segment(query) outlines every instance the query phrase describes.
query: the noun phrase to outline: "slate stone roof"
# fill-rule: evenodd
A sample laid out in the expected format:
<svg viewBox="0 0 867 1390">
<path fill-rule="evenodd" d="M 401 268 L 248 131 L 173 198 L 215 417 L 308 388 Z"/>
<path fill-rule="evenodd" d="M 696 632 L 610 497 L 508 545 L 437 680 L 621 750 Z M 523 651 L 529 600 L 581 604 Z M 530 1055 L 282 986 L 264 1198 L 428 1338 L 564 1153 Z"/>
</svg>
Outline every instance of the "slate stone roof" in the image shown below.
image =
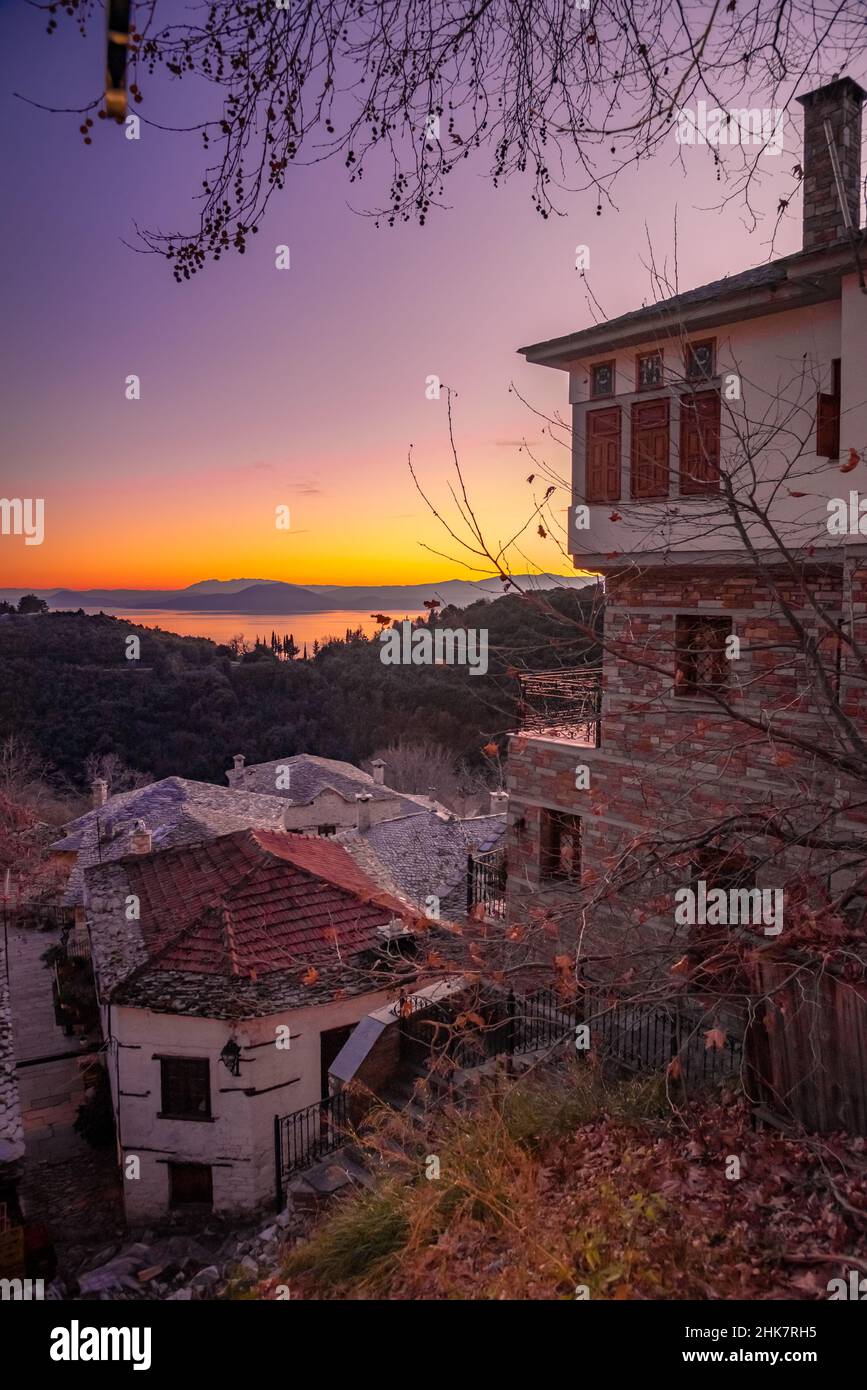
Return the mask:
<svg viewBox="0 0 867 1390">
<path fill-rule="evenodd" d="M 378 929 L 399 918 L 410 926 L 415 916 L 363 872 L 344 847 L 331 840 L 265 830 L 246 830 L 198 844 L 147 855 L 136 855 L 87 869 L 88 911 L 94 959 L 102 997 L 159 1011 L 234 1018 L 255 1016 L 329 1000 L 337 989 L 355 993 L 383 987 L 357 962 L 361 953 L 383 947 Z M 124 907 L 130 894 L 139 899 L 139 920 L 127 921 Z"/>
<path fill-rule="evenodd" d="M 64 838 L 53 843 L 52 850 L 77 852 L 77 859 L 67 884 L 63 902 L 68 907 L 84 903 L 84 871 L 92 865 L 125 857 L 132 851 L 131 839 L 136 820 L 142 819 L 151 832 L 153 850 L 194 843 L 247 827 L 282 829 L 285 803 L 275 796 L 270 797 L 176 777 L 170 777 L 112 797 L 102 807 L 94 809 L 66 826 Z"/>
<path fill-rule="evenodd" d="M 426 797 L 400 793 L 387 786 L 378 784 L 368 773 L 348 762 L 323 758 L 306 753 L 245 767 L 232 775 L 232 787 L 285 798 L 294 806 L 310 805 L 322 791 L 330 789 L 354 805 L 357 793 L 366 792 L 376 801 L 395 801 L 395 815 L 416 813 L 420 806 L 430 807 L 436 804 Z M 288 787 L 276 788 L 279 769 L 288 769 Z"/>
<path fill-rule="evenodd" d="M 613 346 L 621 338 L 626 342 L 643 324 L 666 318 L 677 323 L 685 311 L 704 305 L 719 305 L 721 321 L 725 301 L 753 292 L 778 290 L 791 279 L 793 288 L 798 285 L 803 302 L 814 302 L 838 293 L 841 274 L 852 271 L 854 264 L 847 243 L 838 242 L 826 248 L 828 253 L 824 259 L 816 248 L 801 251 L 685 291 L 580 331 L 520 348 L 519 352 L 532 361 L 554 358 L 561 352 L 575 357 L 582 356 L 582 349 L 596 352 L 600 333 Z M 794 300 L 788 300 L 779 307 L 792 307 Z M 816 275 L 805 273 L 814 263 Z"/>
<path fill-rule="evenodd" d="M 439 813 L 426 811 L 373 825 L 367 831 L 347 830 L 336 837 L 371 875 L 423 910 L 426 896 L 432 894 L 440 898 L 441 915 L 452 918 L 466 915 L 466 874 L 468 850 L 472 844 L 479 854 L 500 848 L 505 843 L 506 813 L 464 819 Z"/>
</svg>

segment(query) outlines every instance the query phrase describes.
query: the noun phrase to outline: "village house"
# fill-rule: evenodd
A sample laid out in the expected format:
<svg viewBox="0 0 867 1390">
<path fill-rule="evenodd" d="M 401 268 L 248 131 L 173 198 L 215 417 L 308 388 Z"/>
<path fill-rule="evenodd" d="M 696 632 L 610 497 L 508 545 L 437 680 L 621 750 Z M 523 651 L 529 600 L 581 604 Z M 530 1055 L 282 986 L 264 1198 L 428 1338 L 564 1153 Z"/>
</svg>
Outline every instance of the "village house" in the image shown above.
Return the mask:
<svg viewBox="0 0 867 1390">
<path fill-rule="evenodd" d="M 330 1102 L 329 1067 L 361 1020 L 379 1010 L 396 1022 L 400 995 L 438 989 L 437 977 L 425 972 L 416 930 L 427 940 L 436 927 L 420 920 L 414 908 L 380 888 L 335 841 L 270 830 L 244 830 L 191 846 L 151 853 L 144 841 L 136 854 L 86 869 L 87 912 L 116 1122 L 127 1220 L 144 1222 L 176 1209 L 209 1208 L 226 1213 L 247 1211 L 273 1200 L 288 1171 L 304 1163 L 308 1151 L 324 1150 L 336 1102 Z"/>
<path fill-rule="evenodd" d="M 555 904 L 597 894 L 628 845 L 640 836 L 686 847 L 663 891 L 699 880 L 776 888 L 811 865 L 809 846 L 786 846 L 741 828 L 729 844 L 690 849 L 705 828 L 732 816 L 757 824 L 770 806 L 785 806 L 796 823 L 814 807 L 835 806 L 834 834 L 864 838 L 862 799 L 844 776 L 833 778 L 814 757 L 813 748 L 838 738 L 824 691 L 837 696 L 843 720 L 863 733 L 867 711 L 867 680 L 844 636 L 867 638 L 867 537 L 828 526 L 837 499 L 867 492 L 867 302 L 861 265 L 861 86 L 846 77 L 804 96 L 803 243 L 801 251 L 521 351 L 528 362 L 567 374 L 572 422 L 572 504 L 569 515 L 569 548 L 575 565 L 604 577 L 604 657 L 599 671 L 564 671 L 527 683 L 524 726 L 512 737 L 509 755 L 509 892 L 516 917 L 539 895 Z M 636 874 L 637 923 L 646 942 L 654 913 L 653 880 Z M 776 734 L 801 740 L 795 748 L 778 746 Z M 737 725 L 719 701 L 755 725 Z M 592 956 L 592 932 L 582 942 Z"/>
<path fill-rule="evenodd" d="M 551 341 L 521 349 L 527 361 L 568 373 L 572 417 L 573 493 L 568 541 L 575 566 L 601 573 L 605 581 L 605 655 L 600 673 L 561 672 L 562 710 L 546 731 L 537 710 L 512 743 L 509 760 L 509 886 L 518 896 L 604 869 L 614 844 L 667 819 L 679 803 L 692 819 L 761 803 L 784 779 L 771 744 L 743 737 L 730 749 L 712 693 L 722 691 L 747 715 L 773 709 L 776 726 L 813 738 L 823 725 L 796 663 L 775 658 L 775 641 L 791 649 L 790 629 L 761 572 L 761 563 L 785 571 L 786 555 L 773 545 L 761 515 L 768 515 L 782 543 L 806 569 L 811 597 L 800 592 L 797 576 L 783 590 L 809 635 L 817 635 L 811 595 L 842 625 L 865 626 L 865 537 L 828 533 L 829 499 L 867 484 L 863 452 L 867 439 L 867 298 L 846 228 L 846 214 L 858 227 L 862 89 L 846 78 L 805 97 L 804 246 L 800 252 Z M 840 654 L 841 699 L 849 716 L 864 718 L 867 692 Z M 825 122 L 832 133 L 846 200 L 845 215 L 838 199 Z M 762 562 L 753 563 L 738 529 L 752 499 L 745 525 Z M 843 479 L 839 468 L 853 449 L 858 459 Z"/>
<path fill-rule="evenodd" d="M 400 816 L 417 814 L 420 809 L 441 809 L 438 803 L 421 794 L 398 793 L 385 784 L 385 763 L 379 759 L 372 761 L 373 775 L 348 762 L 302 754 L 246 767 L 244 754 L 236 754 L 233 768 L 225 773 L 231 789 L 281 797 L 285 800 L 284 824 L 288 830 L 325 835 L 360 823 L 363 827 Z"/>
</svg>

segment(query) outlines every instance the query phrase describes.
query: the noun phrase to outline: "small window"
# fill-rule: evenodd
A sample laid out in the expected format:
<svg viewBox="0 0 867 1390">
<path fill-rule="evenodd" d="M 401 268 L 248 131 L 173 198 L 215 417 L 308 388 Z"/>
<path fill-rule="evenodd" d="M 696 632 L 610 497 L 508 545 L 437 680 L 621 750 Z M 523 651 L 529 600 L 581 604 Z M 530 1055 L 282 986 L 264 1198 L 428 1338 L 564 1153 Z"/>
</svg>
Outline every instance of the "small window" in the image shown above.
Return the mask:
<svg viewBox="0 0 867 1390">
<path fill-rule="evenodd" d="M 636 390 L 642 390 L 651 389 L 663 385 L 663 355 L 661 350 L 656 350 L 650 353 L 639 355 L 637 359 Z"/>
<path fill-rule="evenodd" d="M 841 360 L 836 358 L 832 363 L 832 392 L 820 392 L 817 397 L 816 420 L 816 453 L 818 457 L 839 458 L 840 446 Z"/>
<path fill-rule="evenodd" d="M 707 380 L 713 377 L 715 373 L 715 340 L 711 339 L 688 344 L 686 348 L 685 374 L 688 381 L 698 381 Z"/>
<path fill-rule="evenodd" d="M 728 684 L 729 664 L 726 655 L 726 639 L 732 632 L 732 620 L 728 618 L 681 616 L 676 618 L 676 656 L 675 695 L 683 697 L 694 696 L 718 690 Z"/>
<path fill-rule="evenodd" d="M 213 1196 L 212 1169 L 210 1165 L 190 1163 L 169 1163 L 169 1203 L 171 1208 L 187 1207 L 191 1206 L 213 1208 Z"/>
<path fill-rule="evenodd" d="M 326 837 L 335 835 L 337 829 L 336 824 L 325 824 L 316 826 L 316 835 Z"/>
<path fill-rule="evenodd" d="M 211 1119 L 210 1081 L 209 1063 L 207 1059 L 161 1058 L 161 1118 L 173 1118 L 199 1120 Z"/>
<path fill-rule="evenodd" d="M 543 810 L 541 829 L 541 878 L 546 879 L 580 881 L 581 871 L 581 818 L 572 814 Z"/>
<path fill-rule="evenodd" d="M 615 360 L 610 360 L 592 365 L 590 391 L 591 398 L 608 397 L 614 395 L 615 370 Z"/>
</svg>

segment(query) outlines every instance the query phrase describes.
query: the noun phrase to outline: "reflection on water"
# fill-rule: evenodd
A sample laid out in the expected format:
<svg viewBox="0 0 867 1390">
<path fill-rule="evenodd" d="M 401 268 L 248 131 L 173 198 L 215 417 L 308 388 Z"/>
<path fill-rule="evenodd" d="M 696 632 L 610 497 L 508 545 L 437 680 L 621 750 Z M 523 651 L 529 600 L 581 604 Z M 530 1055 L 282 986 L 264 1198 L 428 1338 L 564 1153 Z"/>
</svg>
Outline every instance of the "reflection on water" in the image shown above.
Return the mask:
<svg viewBox="0 0 867 1390">
<path fill-rule="evenodd" d="M 241 634 L 251 645 L 258 637 L 268 642 L 273 630 L 281 638 L 290 633 L 300 648 L 306 643 L 310 648 L 315 640 L 322 642 L 331 637 L 344 638 L 347 629 L 355 630 L 360 627 L 366 635 L 372 634 L 377 626 L 370 614 L 356 610 L 326 610 L 314 613 L 266 614 L 176 612 L 172 610 L 132 610 L 107 608 L 84 608 L 86 613 L 103 612 L 134 624 L 165 630 L 179 635 L 206 637 L 217 643 L 224 643 L 235 634 Z M 406 614 L 394 612 L 392 618 L 415 617 L 417 613 Z"/>
</svg>

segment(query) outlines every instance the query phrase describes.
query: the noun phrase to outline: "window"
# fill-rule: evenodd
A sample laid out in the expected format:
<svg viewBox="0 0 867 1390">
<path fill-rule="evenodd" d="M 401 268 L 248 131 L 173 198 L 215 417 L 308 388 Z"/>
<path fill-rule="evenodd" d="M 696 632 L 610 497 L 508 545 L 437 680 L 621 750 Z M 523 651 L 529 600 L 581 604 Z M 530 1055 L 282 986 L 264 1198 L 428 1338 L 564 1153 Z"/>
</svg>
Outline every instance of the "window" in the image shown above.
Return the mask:
<svg viewBox="0 0 867 1390">
<path fill-rule="evenodd" d="M 704 881 L 709 889 L 750 889 L 756 887 L 757 864 L 755 860 L 737 850 L 708 847 L 696 850 L 692 859 L 692 884 Z"/>
<path fill-rule="evenodd" d="M 688 381 L 696 381 L 707 380 L 714 376 L 715 370 L 715 340 L 711 339 L 688 344 L 686 348 L 685 361 L 685 376 Z"/>
<path fill-rule="evenodd" d="M 683 395 L 680 400 L 680 495 L 693 495 L 718 492 L 720 475 L 720 398 L 718 390 Z"/>
<path fill-rule="evenodd" d="M 830 393 L 818 392 L 816 414 L 816 453 L 819 457 L 838 458 L 840 449 L 841 359 L 834 359 L 832 363 L 832 389 Z"/>
<path fill-rule="evenodd" d="M 676 656 L 675 695 L 683 697 L 700 695 L 724 687 L 728 682 L 728 662 L 726 656 L 726 640 L 732 631 L 732 620 L 728 618 L 680 616 L 676 620 Z"/>
<path fill-rule="evenodd" d="M 209 1060 L 168 1057 L 160 1058 L 161 1068 L 161 1118 L 174 1118 L 200 1120 L 211 1118 Z"/>
<path fill-rule="evenodd" d="M 614 395 L 615 367 L 615 360 L 612 360 L 591 365 L 590 398 L 597 398 L 610 396 Z"/>
<path fill-rule="evenodd" d="M 663 382 L 663 355 L 661 350 L 655 351 L 637 356 L 636 379 L 636 389 L 640 391 L 661 386 Z"/>
<path fill-rule="evenodd" d="M 631 411 L 632 438 L 631 443 L 631 495 L 634 500 L 667 498 L 669 489 L 669 401 L 667 397 L 645 402 L 634 402 Z"/>
<path fill-rule="evenodd" d="M 336 824 L 325 824 L 316 826 L 316 835 L 324 837 L 332 836 L 336 834 Z"/>
<path fill-rule="evenodd" d="M 210 1165 L 191 1163 L 169 1163 L 169 1203 L 171 1208 L 190 1206 L 213 1206 L 213 1194 L 212 1169 Z"/>
<path fill-rule="evenodd" d="M 546 879 L 559 879 L 579 882 L 581 871 L 581 818 L 572 814 L 543 810 L 541 828 L 541 878 Z"/>
<path fill-rule="evenodd" d="M 586 464 L 586 501 L 591 502 L 608 502 L 619 501 L 621 494 L 620 480 L 621 466 L 621 414 L 619 406 L 588 412 L 585 417 L 586 425 L 585 458 Z"/>
</svg>

